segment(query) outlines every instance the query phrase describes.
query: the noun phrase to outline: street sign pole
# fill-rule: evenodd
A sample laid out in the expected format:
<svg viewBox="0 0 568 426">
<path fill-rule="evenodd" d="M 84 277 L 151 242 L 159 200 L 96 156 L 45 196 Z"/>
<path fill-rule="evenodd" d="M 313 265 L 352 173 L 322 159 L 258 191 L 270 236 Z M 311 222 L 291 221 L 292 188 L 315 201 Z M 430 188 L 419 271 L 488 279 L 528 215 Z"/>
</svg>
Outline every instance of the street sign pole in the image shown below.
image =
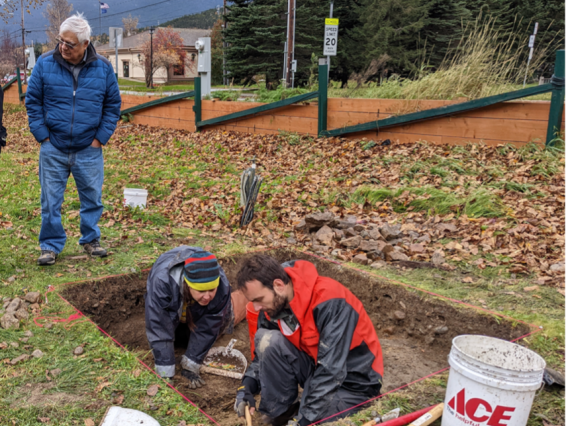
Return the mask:
<svg viewBox="0 0 568 426">
<path fill-rule="evenodd" d="M 534 31 L 533 35 L 530 36 L 529 41 L 528 47 L 530 48 L 527 66 L 524 79 L 523 88 L 525 88 L 527 76 L 529 68 L 530 62 L 531 61 L 534 49 L 534 44 L 536 36 L 538 29 L 538 22 L 535 23 Z"/>
<path fill-rule="evenodd" d="M 325 21 L 324 44 L 323 55 L 327 57 L 327 84 L 329 84 L 329 80 L 330 56 L 336 56 L 337 52 L 338 26 L 339 20 L 334 18 L 327 18 Z M 331 3 L 331 7 L 330 14 L 332 14 L 333 3 Z"/>
<path fill-rule="evenodd" d="M 329 73 L 331 66 L 331 56 L 328 55 L 327 58 L 327 66 L 328 64 L 327 71 L 327 79 L 329 85 Z M 333 0 L 331 0 L 330 3 L 330 11 L 329 18 L 333 18 L 333 7 L 334 3 Z"/>
</svg>

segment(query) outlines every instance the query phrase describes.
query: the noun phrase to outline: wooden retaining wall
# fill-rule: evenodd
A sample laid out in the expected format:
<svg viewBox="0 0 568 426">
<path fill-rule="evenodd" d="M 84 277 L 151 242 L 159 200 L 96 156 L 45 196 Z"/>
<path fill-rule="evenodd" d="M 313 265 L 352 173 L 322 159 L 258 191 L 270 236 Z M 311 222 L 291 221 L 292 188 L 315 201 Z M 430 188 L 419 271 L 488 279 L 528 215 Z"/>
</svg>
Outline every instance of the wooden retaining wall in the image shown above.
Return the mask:
<svg viewBox="0 0 568 426">
<path fill-rule="evenodd" d="M 471 142 L 483 142 L 490 145 L 509 143 L 520 146 L 533 141 L 544 145 L 550 106 L 550 101 L 511 101 L 456 115 L 387 129 L 383 131 L 369 131 L 348 135 L 353 139 L 386 140 L 404 143 L 422 140 L 438 144 L 462 145 Z M 381 99 L 355 99 L 329 98 L 328 103 L 328 130 L 408 113 L 459 103 L 460 101 L 444 101 L 422 100 L 412 101 Z M 235 120 L 228 123 L 206 127 L 206 130 L 217 129 L 266 134 L 273 134 L 282 131 L 317 136 L 317 102 L 302 103 Z M 195 123 L 192 99 L 184 99 L 142 110 L 134 114 L 134 123 L 152 126 L 195 131 Z M 262 103 L 207 100 L 202 102 L 202 120 L 206 120 L 261 105 Z M 145 95 L 122 95 L 122 110 L 157 98 Z M 18 103 L 18 89 L 16 83 L 5 92 L 5 103 Z M 563 131 L 565 127 L 565 119 L 563 115 Z"/>
</svg>

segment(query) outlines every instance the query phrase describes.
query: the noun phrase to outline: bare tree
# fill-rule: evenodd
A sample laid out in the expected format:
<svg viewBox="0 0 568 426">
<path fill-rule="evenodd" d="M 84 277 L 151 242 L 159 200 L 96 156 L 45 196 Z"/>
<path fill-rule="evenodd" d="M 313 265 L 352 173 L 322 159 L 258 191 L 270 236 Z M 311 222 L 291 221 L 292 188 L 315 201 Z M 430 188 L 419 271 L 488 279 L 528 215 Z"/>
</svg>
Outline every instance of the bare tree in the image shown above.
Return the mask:
<svg viewBox="0 0 568 426">
<path fill-rule="evenodd" d="M 127 17 L 123 18 L 122 21 L 126 36 L 130 36 L 136 34 L 137 26 L 139 21 L 138 17 L 132 17 L 130 13 Z"/>
<path fill-rule="evenodd" d="M 22 56 L 17 56 L 21 51 L 15 41 L 14 38 L 10 37 L 10 33 L 7 29 L 3 29 L 0 38 L 0 79 L 2 79 L 5 75 L 14 71 L 18 65 L 18 60 L 22 61 L 21 60 Z"/>
<path fill-rule="evenodd" d="M 33 8 L 35 9 L 39 7 L 43 4 L 45 0 L 22 0 L 22 2 L 14 0 L 0 0 L 0 18 L 7 24 L 11 17 L 20 7 L 23 2 L 23 6 L 29 15 L 31 14 L 30 9 Z"/>
<path fill-rule="evenodd" d="M 66 1 L 68 0 L 51 0 L 45 11 L 44 15 L 47 19 L 49 23 L 46 32 L 48 38 L 47 43 L 49 50 L 53 49 L 57 43 L 56 38 L 58 37 L 61 24 L 70 16 L 74 6 Z"/>
</svg>

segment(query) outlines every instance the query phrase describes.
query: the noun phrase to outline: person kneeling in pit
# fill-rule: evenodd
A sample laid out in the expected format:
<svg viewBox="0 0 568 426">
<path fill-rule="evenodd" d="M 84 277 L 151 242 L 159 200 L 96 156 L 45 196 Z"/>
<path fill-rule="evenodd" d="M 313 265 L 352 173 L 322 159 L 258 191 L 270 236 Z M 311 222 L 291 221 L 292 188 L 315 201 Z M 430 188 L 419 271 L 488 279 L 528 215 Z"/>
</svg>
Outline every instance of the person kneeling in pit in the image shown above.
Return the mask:
<svg viewBox="0 0 568 426">
<path fill-rule="evenodd" d="M 321 420 L 335 420 L 352 414 L 356 411 L 341 412 L 379 395 L 382 384 L 383 367 L 382 350 L 374 327 L 361 302 L 345 286 L 330 278 L 320 276 L 312 263 L 302 260 L 291 261 L 281 265 L 272 257 L 258 254 L 248 259 L 238 273 L 237 286 L 260 313 L 254 341 L 254 359 L 247 370 L 238 391 L 234 407 L 239 416 L 244 416 L 247 409 L 254 413 L 256 406 L 254 395 L 261 393 L 261 400 L 258 408 L 265 424 L 305 426 Z M 302 399 L 298 402 L 298 386 L 303 388 Z"/>
<path fill-rule="evenodd" d="M 187 349 L 180 362 L 182 376 L 189 380 L 189 387 L 194 389 L 205 384 L 199 372 L 203 360 L 219 336 L 226 334 L 232 334 L 234 326 L 244 318 L 246 311 L 246 300 L 240 292 L 231 293 L 230 285 L 224 271 L 219 265 L 215 256 L 199 247 L 180 246 L 161 255 L 152 267 L 147 282 L 147 292 L 145 296 L 145 312 L 146 334 L 154 356 L 156 372 L 162 377 L 172 379 L 175 374 L 175 363 L 174 340 L 178 346 L 187 344 Z"/>
</svg>

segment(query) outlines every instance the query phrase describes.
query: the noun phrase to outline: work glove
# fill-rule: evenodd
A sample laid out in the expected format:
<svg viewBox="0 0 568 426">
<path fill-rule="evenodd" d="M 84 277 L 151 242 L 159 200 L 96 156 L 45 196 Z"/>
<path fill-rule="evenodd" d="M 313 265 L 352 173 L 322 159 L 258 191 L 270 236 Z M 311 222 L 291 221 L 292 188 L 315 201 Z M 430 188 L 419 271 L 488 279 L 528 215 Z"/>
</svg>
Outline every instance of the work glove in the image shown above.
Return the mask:
<svg viewBox="0 0 568 426">
<path fill-rule="evenodd" d="M 189 382 L 188 384 L 189 388 L 194 389 L 199 388 L 205 385 L 205 381 L 201 378 L 199 374 L 193 372 L 193 371 L 182 369 L 181 373 L 183 377 L 187 378 Z"/>
<path fill-rule="evenodd" d="M 182 376 L 189 380 L 189 387 L 192 389 L 198 388 L 204 385 L 205 381 L 199 376 L 200 365 L 190 359 L 185 355 L 183 355 L 180 362 L 182 369 Z"/>
<path fill-rule="evenodd" d="M 237 413 L 239 417 L 245 417 L 245 410 L 250 409 L 247 407 L 254 407 L 256 410 L 256 401 L 252 392 L 248 389 L 246 385 L 241 385 L 237 390 L 237 394 L 234 409 Z"/>
<path fill-rule="evenodd" d="M 300 414 L 299 414 L 293 419 L 288 421 L 287 426 L 307 426 L 311 424 L 313 422 L 311 422 Z"/>
</svg>

